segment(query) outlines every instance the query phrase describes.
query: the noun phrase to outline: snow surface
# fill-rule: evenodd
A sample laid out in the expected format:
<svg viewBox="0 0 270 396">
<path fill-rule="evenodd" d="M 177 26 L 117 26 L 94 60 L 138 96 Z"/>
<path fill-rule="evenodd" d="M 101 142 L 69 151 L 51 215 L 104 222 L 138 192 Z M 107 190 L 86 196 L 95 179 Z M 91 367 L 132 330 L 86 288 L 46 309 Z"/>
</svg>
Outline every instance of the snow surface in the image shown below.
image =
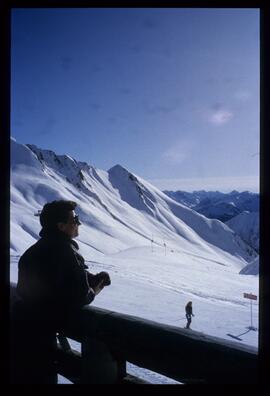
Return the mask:
<svg viewBox="0 0 270 396">
<path fill-rule="evenodd" d="M 58 199 L 71 199 L 78 203 L 77 211 L 82 222 L 77 240 L 90 271 L 94 273 L 104 270 L 109 272 L 112 282 L 111 286 L 104 289 L 96 298 L 92 305 L 98 307 L 149 319 L 158 322 L 184 327 L 186 322 L 184 312 L 187 301 L 192 300 L 195 314 L 191 325 L 192 329 L 211 335 L 258 347 L 258 332 L 246 329 L 250 324 L 250 302 L 243 298 L 243 293 L 252 293 L 258 295 L 258 276 L 238 274 L 257 257 L 256 252 L 240 239 L 229 227 L 217 220 L 211 220 L 174 201 L 152 185 L 118 165 L 106 172 L 92 167 L 85 163 L 77 161 L 68 156 L 56 156 L 53 152 L 19 144 L 12 139 L 11 198 L 11 281 L 17 282 L 17 266 L 20 255 L 37 240 L 40 229 L 39 218 L 35 215 L 46 202 Z M 156 374 L 141 371 L 151 381 L 174 382 Z M 253 326 L 258 327 L 258 300 L 253 306 Z M 228 333 L 235 335 L 243 334 L 241 342 L 228 337 Z M 135 369 L 129 364 L 129 370 Z"/>
</svg>

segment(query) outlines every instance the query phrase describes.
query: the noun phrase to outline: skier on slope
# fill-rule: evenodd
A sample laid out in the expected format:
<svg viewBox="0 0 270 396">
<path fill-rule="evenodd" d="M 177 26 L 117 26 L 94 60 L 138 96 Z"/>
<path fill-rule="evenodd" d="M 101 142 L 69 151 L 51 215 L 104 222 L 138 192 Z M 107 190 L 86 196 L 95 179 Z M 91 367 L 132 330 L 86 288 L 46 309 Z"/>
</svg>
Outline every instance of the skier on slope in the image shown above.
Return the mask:
<svg viewBox="0 0 270 396">
<path fill-rule="evenodd" d="M 192 311 L 192 301 L 190 301 L 186 304 L 185 309 L 187 321 L 187 323 L 185 327 L 185 328 L 189 329 L 190 328 L 191 320 L 192 322 L 191 317 L 194 316 L 195 316 Z"/>
</svg>

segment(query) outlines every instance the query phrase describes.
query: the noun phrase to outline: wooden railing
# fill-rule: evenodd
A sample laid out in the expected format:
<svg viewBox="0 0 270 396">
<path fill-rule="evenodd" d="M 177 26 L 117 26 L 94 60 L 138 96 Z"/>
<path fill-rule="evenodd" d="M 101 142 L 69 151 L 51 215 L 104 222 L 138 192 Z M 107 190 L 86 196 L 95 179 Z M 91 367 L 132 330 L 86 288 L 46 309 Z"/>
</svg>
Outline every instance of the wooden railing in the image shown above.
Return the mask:
<svg viewBox="0 0 270 396">
<path fill-rule="evenodd" d="M 214 383 L 227 384 L 232 383 L 258 383 L 258 356 L 256 348 L 215 337 L 210 336 L 194 331 L 163 324 L 133 316 L 114 312 L 103 309 L 88 306 L 81 309 L 72 319 L 63 334 L 59 335 L 59 342 L 57 362 L 57 369 L 60 374 L 69 379 L 74 383 L 93 384 L 135 383 L 136 379 L 126 374 L 126 361 L 164 375 L 185 384 Z M 69 338 L 81 343 L 81 352 L 74 351 L 70 347 L 65 337 Z"/>
</svg>

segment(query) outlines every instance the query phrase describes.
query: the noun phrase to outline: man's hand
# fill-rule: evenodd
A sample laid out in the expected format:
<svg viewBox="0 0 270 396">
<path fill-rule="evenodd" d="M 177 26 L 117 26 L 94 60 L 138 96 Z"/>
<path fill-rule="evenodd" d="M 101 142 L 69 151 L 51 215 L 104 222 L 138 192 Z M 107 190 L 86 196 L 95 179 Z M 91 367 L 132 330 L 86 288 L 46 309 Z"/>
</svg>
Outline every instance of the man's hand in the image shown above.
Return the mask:
<svg viewBox="0 0 270 396">
<path fill-rule="evenodd" d="M 99 282 L 93 289 L 96 295 L 106 286 L 110 285 L 111 283 L 110 277 L 108 273 L 104 271 L 102 271 L 96 275 L 99 280 Z"/>
<path fill-rule="evenodd" d="M 104 271 L 101 272 L 97 275 L 99 276 L 103 283 L 103 287 L 106 286 L 110 285 L 111 283 L 110 277 L 108 273 Z"/>
<path fill-rule="evenodd" d="M 103 289 L 104 285 L 104 281 L 102 279 L 93 289 L 95 293 L 95 295 L 99 294 L 99 292 Z"/>
</svg>

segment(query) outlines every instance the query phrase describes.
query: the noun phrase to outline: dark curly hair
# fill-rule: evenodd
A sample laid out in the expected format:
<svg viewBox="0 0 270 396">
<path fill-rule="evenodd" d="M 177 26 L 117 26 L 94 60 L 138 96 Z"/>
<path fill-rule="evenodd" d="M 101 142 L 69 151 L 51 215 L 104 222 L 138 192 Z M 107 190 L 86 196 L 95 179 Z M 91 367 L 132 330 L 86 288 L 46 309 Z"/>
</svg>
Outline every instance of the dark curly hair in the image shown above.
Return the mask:
<svg viewBox="0 0 270 396">
<path fill-rule="evenodd" d="M 77 203 L 73 201 L 64 200 L 60 200 L 56 201 L 56 200 L 45 204 L 40 214 L 40 223 L 43 228 L 55 228 L 58 222 L 64 222 L 64 223 L 68 221 L 68 216 L 70 211 L 75 210 Z"/>
</svg>

